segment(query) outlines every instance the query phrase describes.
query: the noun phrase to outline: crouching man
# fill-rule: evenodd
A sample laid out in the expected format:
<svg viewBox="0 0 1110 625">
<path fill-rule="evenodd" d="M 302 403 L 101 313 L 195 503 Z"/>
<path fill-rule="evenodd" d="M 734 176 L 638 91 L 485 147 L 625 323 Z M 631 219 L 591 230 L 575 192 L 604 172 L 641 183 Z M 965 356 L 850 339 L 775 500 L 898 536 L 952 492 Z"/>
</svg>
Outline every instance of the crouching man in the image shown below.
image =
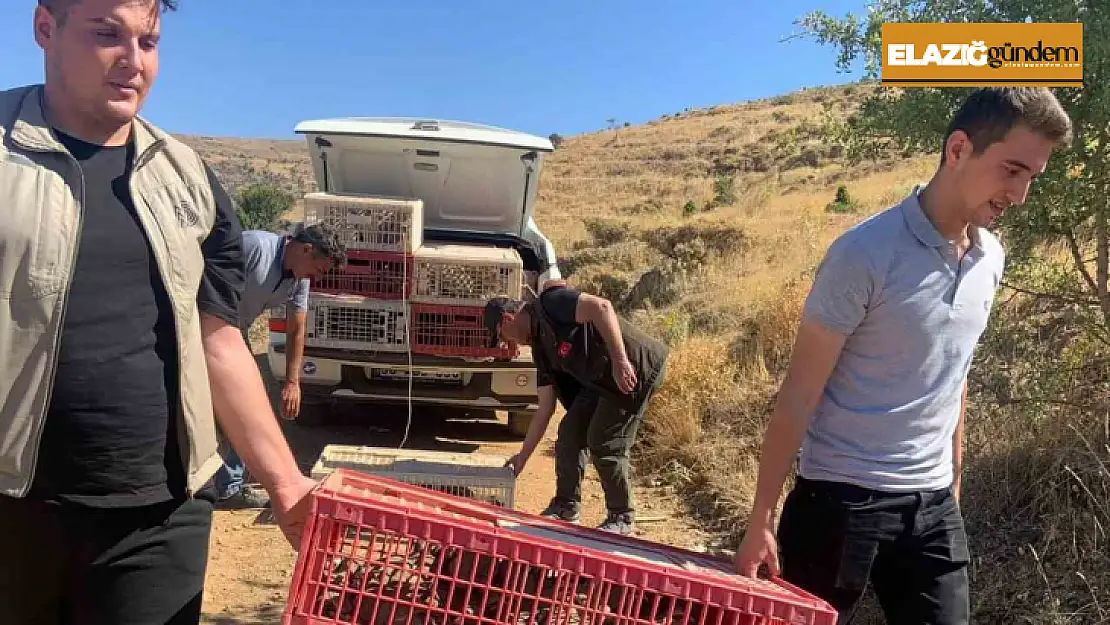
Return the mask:
<svg viewBox="0 0 1110 625">
<path fill-rule="evenodd" d="M 240 332 L 249 346 L 249 328 L 265 310 L 285 304 L 287 310 L 286 339 L 286 375 L 281 394 L 281 412 L 286 419 L 296 419 L 301 402 L 300 377 L 305 343 L 306 321 L 311 279 L 321 279 L 325 273 L 346 263 L 346 249 L 333 229 L 325 223 L 299 228 L 294 235 L 284 235 L 262 230 L 243 231 L 242 244 L 245 284 L 238 308 Z M 215 477 L 219 508 L 264 508 L 270 505 L 269 497 L 263 489 L 244 483 L 246 470 L 240 455 L 223 439 L 224 464 Z"/>
<path fill-rule="evenodd" d="M 556 494 L 541 515 L 570 522 L 579 522 L 582 480 L 589 452 L 603 487 L 608 515 L 599 529 L 630 535 L 634 526 L 634 501 L 631 483 L 630 450 L 650 398 L 660 385 L 670 348 L 619 318 L 608 300 L 580 292 L 560 282 L 551 282 L 534 301 L 525 303 L 504 298 L 490 299 L 483 314 L 492 347 L 503 343 L 530 345 L 537 370 L 539 405 L 520 452 L 507 462 L 518 476 L 542 439 L 559 398 L 567 409 L 556 439 Z"/>
</svg>

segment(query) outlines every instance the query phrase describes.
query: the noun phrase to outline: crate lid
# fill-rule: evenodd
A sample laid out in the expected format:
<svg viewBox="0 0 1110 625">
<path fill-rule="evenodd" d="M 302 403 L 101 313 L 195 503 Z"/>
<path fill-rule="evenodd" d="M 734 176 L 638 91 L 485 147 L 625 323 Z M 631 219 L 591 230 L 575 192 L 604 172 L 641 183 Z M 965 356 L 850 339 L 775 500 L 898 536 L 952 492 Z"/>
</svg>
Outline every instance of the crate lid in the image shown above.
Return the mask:
<svg viewBox="0 0 1110 625">
<path fill-rule="evenodd" d="M 386 471 L 392 472 L 504 478 L 513 474 L 504 466 L 508 458 L 496 455 L 387 448 L 367 446 L 332 444 L 325 447 L 313 469 L 313 474 L 322 474 L 338 468 L 348 468 L 353 470 Z"/>
</svg>

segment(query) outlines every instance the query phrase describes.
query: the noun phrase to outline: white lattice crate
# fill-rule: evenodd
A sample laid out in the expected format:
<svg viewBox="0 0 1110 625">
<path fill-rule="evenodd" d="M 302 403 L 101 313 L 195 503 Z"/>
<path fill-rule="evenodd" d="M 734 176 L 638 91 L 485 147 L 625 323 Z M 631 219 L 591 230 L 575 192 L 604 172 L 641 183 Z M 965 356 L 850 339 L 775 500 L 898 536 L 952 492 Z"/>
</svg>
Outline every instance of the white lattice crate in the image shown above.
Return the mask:
<svg viewBox="0 0 1110 625">
<path fill-rule="evenodd" d="M 408 352 L 407 308 L 403 302 L 373 299 L 355 295 L 338 295 L 311 293 L 306 323 L 305 346 L 392 352 Z"/>
<path fill-rule="evenodd" d="M 523 275 L 523 261 L 516 249 L 428 242 L 415 252 L 413 265 L 414 281 L 411 300 L 415 302 L 448 305 L 483 306 L 491 297 L 504 296 L 516 299 L 521 298 Z"/>
<path fill-rule="evenodd" d="M 305 225 L 323 222 L 336 228 L 342 241 L 348 249 L 403 253 L 410 253 L 419 248 L 423 240 L 423 203 L 420 199 L 367 195 L 316 192 L 305 195 Z"/>
<path fill-rule="evenodd" d="M 365 446 L 331 444 L 325 447 L 312 470 L 312 479 L 320 480 L 339 467 L 373 475 L 381 475 L 403 482 L 458 496 L 482 501 L 510 509 L 514 506 L 515 479 L 511 471 L 504 466 L 507 458 L 485 454 L 461 453 L 385 448 Z"/>
</svg>

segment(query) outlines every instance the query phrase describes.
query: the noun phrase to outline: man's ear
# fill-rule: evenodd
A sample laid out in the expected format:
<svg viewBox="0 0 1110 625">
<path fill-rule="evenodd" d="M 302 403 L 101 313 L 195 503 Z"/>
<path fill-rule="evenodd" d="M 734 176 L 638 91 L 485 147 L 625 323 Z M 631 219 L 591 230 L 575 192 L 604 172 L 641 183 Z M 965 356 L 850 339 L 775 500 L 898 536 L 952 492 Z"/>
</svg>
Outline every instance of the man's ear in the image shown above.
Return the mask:
<svg viewBox="0 0 1110 625">
<path fill-rule="evenodd" d="M 36 43 L 45 51 L 49 50 L 53 42 L 58 26 L 54 16 L 46 7 L 40 5 L 36 5 L 33 16 L 33 30 Z"/>
<path fill-rule="evenodd" d="M 951 167 L 958 167 L 972 155 L 974 150 L 974 146 L 966 132 L 959 130 L 955 130 L 947 139 L 944 147 L 945 151 L 946 161 Z"/>
</svg>

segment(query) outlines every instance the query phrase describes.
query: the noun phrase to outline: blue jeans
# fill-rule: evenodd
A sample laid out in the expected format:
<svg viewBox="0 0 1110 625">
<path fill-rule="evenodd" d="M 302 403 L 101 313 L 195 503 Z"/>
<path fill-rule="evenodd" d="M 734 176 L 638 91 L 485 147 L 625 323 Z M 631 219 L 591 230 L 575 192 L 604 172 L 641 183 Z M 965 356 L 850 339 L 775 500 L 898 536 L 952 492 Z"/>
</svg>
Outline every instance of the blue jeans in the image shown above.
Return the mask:
<svg viewBox="0 0 1110 625">
<path fill-rule="evenodd" d="M 243 461 L 230 445 L 226 443 L 226 450 L 223 455 L 224 463 L 215 476 L 215 483 L 217 490 L 217 495 L 220 500 L 226 499 L 239 493 L 242 489 L 246 470 Z"/>
</svg>

